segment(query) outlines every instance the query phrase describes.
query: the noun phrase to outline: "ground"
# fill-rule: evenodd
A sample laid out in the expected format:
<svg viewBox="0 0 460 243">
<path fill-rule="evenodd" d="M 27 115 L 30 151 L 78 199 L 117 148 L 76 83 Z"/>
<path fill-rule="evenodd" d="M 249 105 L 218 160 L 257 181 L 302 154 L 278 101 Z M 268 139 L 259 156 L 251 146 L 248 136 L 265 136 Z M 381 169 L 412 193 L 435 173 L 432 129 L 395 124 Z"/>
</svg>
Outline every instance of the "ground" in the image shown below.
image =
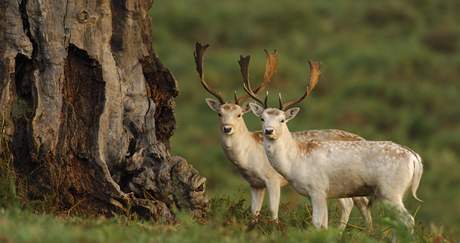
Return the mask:
<svg viewBox="0 0 460 243">
<path fill-rule="evenodd" d="M 207 188 L 212 199 L 212 208 L 207 224 L 196 223 L 186 212 L 180 213 L 179 225 L 158 225 L 128 217 L 88 219 L 60 214 L 57 218 L 33 207 L 19 210 L 16 206 L 4 203 L 0 214 L 0 241 L 23 242 L 41 241 L 52 242 L 76 241 L 81 242 L 125 241 L 154 242 L 200 242 L 207 241 L 238 242 L 242 241 L 297 242 L 301 240 L 313 242 L 363 242 L 388 241 L 389 229 L 396 229 L 402 241 L 455 242 L 460 238 L 460 205 L 459 177 L 460 163 L 460 31 L 458 27 L 460 6 L 457 0 L 408 2 L 402 1 L 360 1 L 351 3 L 337 0 L 325 1 L 276 1 L 254 0 L 216 1 L 208 0 L 169 1 L 158 0 L 152 9 L 154 47 L 162 61 L 175 75 L 179 83 L 180 93 L 177 102 L 177 128 L 172 139 L 173 153 L 183 155 L 208 179 Z M 241 83 L 237 61 L 240 54 L 252 54 L 251 79 L 258 83 L 263 73 L 263 49 L 278 49 L 280 60 L 279 70 L 270 89 L 271 95 L 282 91 L 285 98 L 300 95 L 308 73 L 306 61 L 310 59 L 322 61 L 322 77 L 312 97 L 303 103 L 301 112 L 290 124 L 292 130 L 336 128 L 356 133 L 370 140 L 390 140 L 409 146 L 423 157 L 424 173 L 418 194 L 425 203 L 419 203 L 409 197 L 406 201 L 408 210 L 416 216 L 417 227 L 413 238 L 391 218 L 391 214 L 378 207 L 374 209 L 375 232 L 368 233 L 360 216 L 354 211 L 350 225 L 342 236 L 337 230 L 316 231 L 311 228 L 308 207 L 304 206 L 307 201 L 288 188 L 284 190 L 280 215 L 282 222 L 281 227 L 270 224 L 266 210 L 264 220 L 252 230 L 246 231 L 250 220 L 248 187 L 226 158 L 219 145 L 217 115 L 207 107 L 203 99 L 210 96 L 201 88 L 195 72 L 192 53 L 195 41 L 211 43 L 205 63 L 205 73 L 208 81 L 230 99 L 235 89 L 242 94 Z M 5 203 L 15 197 L 10 192 L 14 191 L 7 180 L 2 182 L 1 199 Z M 260 122 L 249 113 L 245 117 L 252 131 L 260 128 Z M 338 220 L 334 205 L 330 205 L 332 225 Z M 274 94 L 270 101 L 275 102 Z"/>
<path fill-rule="evenodd" d="M 219 198 L 212 201 L 212 209 L 207 222 L 197 222 L 186 213 L 179 213 L 179 223 L 175 225 L 154 224 L 151 222 L 123 216 L 112 218 L 84 218 L 62 214 L 59 216 L 55 216 L 16 209 L 0 210 L 0 242 L 7 242 L 148 242 L 281 242 L 380 242 L 390 241 L 393 230 L 402 242 L 454 242 L 453 238 L 449 238 L 448 233 L 435 226 L 428 227 L 421 224 L 416 225 L 415 235 L 411 234 L 395 220 L 391 213 L 380 207 L 373 212 L 376 218 L 376 226 L 373 232 L 369 232 L 364 226 L 358 214 L 352 216 L 351 223 L 342 235 L 335 227 L 328 230 L 315 230 L 310 223 L 309 209 L 302 205 L 286 204 L 281 205 L 281 223 L 277 225 L 269 221 L 268 213 L 265 208 L 260 223 L 251 227 L 251 218 L 247 204 L 243 199 L 239 200 L 226 198 Z M 331 209 L 332 215 L 331 219 L 334 226 L 337 222 L 337 213 Z"/>
</svg>

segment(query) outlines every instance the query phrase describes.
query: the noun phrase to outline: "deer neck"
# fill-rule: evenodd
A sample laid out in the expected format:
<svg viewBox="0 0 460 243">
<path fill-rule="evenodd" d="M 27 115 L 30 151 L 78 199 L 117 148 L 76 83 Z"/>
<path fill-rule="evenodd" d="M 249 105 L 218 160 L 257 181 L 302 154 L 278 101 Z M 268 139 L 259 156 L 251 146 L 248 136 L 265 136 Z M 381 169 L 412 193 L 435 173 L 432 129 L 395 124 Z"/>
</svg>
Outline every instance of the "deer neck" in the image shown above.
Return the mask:
<svg viewBox="0 0 460 243">
<path fill-rule="evenodd" d="M 291 171 L 292 166 L 291 159 L 296 152 L 297 147 L 297 143 L 286 125 L 282 127 L 283 130 L 280 137 L 276 140 L 272 140 L 264 137 L 264 148 L 267 156 L 272 166 L 283 176 L 287 178 Z"/>
</svg>

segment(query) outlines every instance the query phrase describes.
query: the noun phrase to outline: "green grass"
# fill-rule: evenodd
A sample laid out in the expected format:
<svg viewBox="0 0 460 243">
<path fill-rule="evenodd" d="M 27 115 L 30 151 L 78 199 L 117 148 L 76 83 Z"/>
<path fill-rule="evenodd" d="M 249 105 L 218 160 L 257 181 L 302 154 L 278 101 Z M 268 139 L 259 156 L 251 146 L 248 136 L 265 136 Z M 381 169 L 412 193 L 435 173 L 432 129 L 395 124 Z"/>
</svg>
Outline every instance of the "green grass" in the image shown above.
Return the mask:
<svg viewBox="0 0 460 243">
<path fill-rule="evenodd" d="M 212 209 L 206 224 L 197 223 L 188 215 L 184 213 L 179 214 L 179 223 L 175 225 L 161 225 L 150 222 L 128 217 L 102 218 L 86 218 L 62 216 L 52 216 L 18 209 L 0 210 L 0 242 L 7 242 L 106 242 L 264 242 L 386 242 L 391 240 L 393 230 L 401 242 L 431 242 L 435 239 L 453 240 L 445 237 L 445 232 L 440 228 L 417 225 L 414 235 L 409 234 L 407 230 L 396 221 L 390 212 L 383 214 L 383 207 L 373 211 L 375 215 L 380 215 L 375 222 L 376 228 L 371 234 L 361 225 L 359 215 L 352 216 L 351 224 L 342 235 L 337 229 L 332 227 L 328 230 L 315 230 L 310 223 L 310 211 L 301 205 L 285 204 L 281 205 L 281 215 L 282 221 L 278 226 L 268 221 L 269 215 L 265 207 L 259 224 L 248 228 L 251 220 L 248 204 L 242 199 L 217 198 L 212 201 Z M 331 208 L 333 224 L 336 225 L 337 213 Z"/>
<path fill-rule="evenodd" d="M 434 1 L 425 0 L 414 3 L 406 1 L 357 1 L 352 4 L 341 0 L 323 1 L 284 1 L 242 0 L 218 2 L 207 0 L 170 1 L 158 0 L 151 11 L 153 20 L 154 46 L 160 57 L 175 75 L 179 82 L 180 94 L 177 100 L 177 129 L 172 140 L 173 152 L 185 156 L 208 180 L 208 188 L 212 196 L 236 195 L 246 184 L 225 157 L 220 148 L 216 114 L 207 107 L 203 99 L 210 96 L 200 86 L 195 72 L 192 53 L 195 40 L 210 43 L 205 62 L 206 79 L 230 99 L 234 90 L 242 93 L 240 76 L 237 61 L 240 54 L 252 54 L 251 77 L 255 82 L 261 79 L 264 65 L 263 48 L 279 50 L 279 71 L 271 86 L 271 95 L 282 91 L 285 97 L 299 96 L 307 75 L 306 61 L 310 59 L 322 61 L 322 77 L 312 97 L 302 105 L 302 112 L 289 124 L 292 130 L 338 128 L 357 133 L 371 140 L 390 140 L 409 146 L 421 154 L 425 166 L 419 194 L 425 202 L 418 213 L 416 220 L 425 224 L 445 225 L 460 234 L 460 201 L 460 191 L 456 187 L 460 182 L 460 30 L 456 27 L 460 21 L 460 6 L 456 0 Z M 260 129 L 260 122 L 248 113 L 245 118 L 252 130 Z M 282 200 L 298 202 L 302 199 L 289 192 Z M 408 208 L 415 211 L 416 205 L 409 199 Z M 276 103 L 273 95 L 270 102 Z"/>
<path fill-rule="evenodd" d="M 205 104 L 204 98 L 209 96 L 199 85 L 192 57 L 194 41 L 211 43 L 205 62 L 206 77 L 211 84 L 221 90 L 229 100 L 234 90 L 242 93 L 240 76 L 237 61 L 240 54 L 252 54 L 251 77 L 256 82 L 262 77 L 264 63 L 263 48 L 279 50 L 280 66 L 271 88 L 271 95 L 281 91 L 286 98 L 299 95 L 307 75 L 306 61 L 310 59 L 322 61 L 322 76 L 314 95 L 302 105 L 302 111 L 290 124 L 291 130 L 338 128 L 357 133 L 371 140 L 391 140 L 408 146 L 420 153 L 424 161 L 424 173 L 418 195 L 425 201 L 422 205 L 408 198 L 407 203 L 409 211 L 416 214 L 416 241 L 441 242 L 441 234 L 453 242 L 460 237 L 460 134 L 460 16 L 460 6 L 457 0 L 383 1 L 350 1 L 331 0 L 297 1 L 236 0 L 228 1 L 196 0 L 178 1 L 156 0 L 152 10 L 154 47 L 160 58 L 176 77 L 179 83 L 180 95 L 177 100 L 177 128 L 172 139 L 173 153 L 186 157 L 208 180 L 207 187 L 214 203 L 208 224 L 200 226 L 184 214 L 180 216 L 181 224 L 174 226 L 164 226 L 127 218 L 103 219 L 63 218 L 18 211 L 11 205 L 0 214 L 0 237 L 14 241 L 77 241 L 82 242 L 127 241 L 170 242 L 221 241 L 225 242 L 254 241 L 367 242 L 388 241 L 386 227 L 394 228 L 390 215 L 374 209 L 374 218 L 377 222 L 377 231 L 371 234 L 351 226 L 341 238 L 336 230 L 318 232 L 312 229 L 308 215 L 303 205 L 306 200 L 289 189 L 283 190 L 281 216 L 285 226 L 280 232 L 267 223 L 247 233 L 249 191 L 246 184 L 225 157 L 219 145 L 217 117 Z M 245 118 L 252 130 L 259 129 L 261 123 L 249 113 Z M 364 221 L 355 214 L 350 223 L 361 227 Z M 1 198 L 14 196 L 14 191 L 2 190 Z M 337 219 L 336 213 L 331 209 L 333 224 Z M 245 204 L 238 204 L 240 199 L 246 199 Z M 406 240 L 407 233 L 400 236 Z"/>
</svg>

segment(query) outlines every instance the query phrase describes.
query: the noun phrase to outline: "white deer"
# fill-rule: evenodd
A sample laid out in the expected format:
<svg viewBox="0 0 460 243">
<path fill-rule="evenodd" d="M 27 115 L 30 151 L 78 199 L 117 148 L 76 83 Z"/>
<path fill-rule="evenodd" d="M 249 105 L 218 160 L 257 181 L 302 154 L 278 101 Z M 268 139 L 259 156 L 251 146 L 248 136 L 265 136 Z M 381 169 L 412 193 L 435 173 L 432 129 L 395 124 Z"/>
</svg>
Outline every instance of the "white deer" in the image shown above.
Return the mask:
<svg viewBox="0 0 460 243">
<path fill-rule="evenodd" d="M 236 167 L 245 180 L 249 183 L 251 190 L 251 211 L 256 221 L 260 212 L 263 202 L 265 191 L 267 188 L 269 196 L 269 208 L 273 219 L 276 223 L 278 219 L 278 210 L 280 198 L 280 187 L 284 186 L 288 183 L 281 175 L 274 170 L 268 161 L 263 146 L 263 136 L 261 132 L 250 132 L 247 127 L 243 118 L 243 115 L 250 110 L 248 105 L 244 108 L 240 105 L 244 99 L 249 98 L 249 96 L 237 97 L 236 93 L 234 102 L 225 102 L 220 93 L 214 90 L 205 82 L 203 72 L 203 56 L 206 49 L 209 45 L 196 44 L 195 57 L 196 67 L 202 86 L 217 99 L 205 99 L 210 108 L 219 115 L 221 138 L 221 144 L 227 157 Z M 293 133 L 294 140 L 305 141 L 312 139 L 323 140 L 364 140 L 357 135 L 343 131 L 330 129 L 331 130 L 313 130 L 302 132 Z M 356 203 L 370 228 L 372 221 L 367 198 L 362 197 L 339 199 L 342 210 L 340 224 L 340 228 L 345 228 L 354 203 Z M 277 57 L 276 53 L 268 53 L 266 50 L 266 68 L 263 82 L 252 91 L 256 93 L 262 89 L 270 80 L 276 70 L 277 62 Z M 239 62 L 243 78 L 248 78 L 248 67 L 250 56 L 241 57 Z"/>
<path fill-rule="evenodd" d="M 270 163 L 294 188 L 299 193 L 310 198 L 313 210 L 313 225 L 318 228 L 327 228 L 328 221 L 327 198 L 344 198 L 360 196 L 372 197 L 371 200 L 378 199 L 394 207 L 400 214 L 402 220 L 411 230 L 414 224 L 414 219 L 408 212 L 403 203 L 403 197 L 406 191 L 410 188 L 414 198 L 420 201 L 416 195 L 423 171 L 423 167 L 420 156 L 410 149 L 389 141 L 321 141 L 317 140 L 303 141 L 297 140 L 286 124 L 297 115 L 300 109 L 293 106 L 309 96 L 320 76 L 319 63 L 309 62 L 311 71 L 310 75 L 318 77 L 311 79 L 307 89 L 301 98 L 284 103 L 279 96 L 280 109 L 263 107 L 256 103 L 250 103 L 251 111 L 262 120 L 264 136 L 264 149 Z M 261 104 L 263 104 L 251 90 L 247 80 L 244 85 L 246 92 Z"/>
</svg>

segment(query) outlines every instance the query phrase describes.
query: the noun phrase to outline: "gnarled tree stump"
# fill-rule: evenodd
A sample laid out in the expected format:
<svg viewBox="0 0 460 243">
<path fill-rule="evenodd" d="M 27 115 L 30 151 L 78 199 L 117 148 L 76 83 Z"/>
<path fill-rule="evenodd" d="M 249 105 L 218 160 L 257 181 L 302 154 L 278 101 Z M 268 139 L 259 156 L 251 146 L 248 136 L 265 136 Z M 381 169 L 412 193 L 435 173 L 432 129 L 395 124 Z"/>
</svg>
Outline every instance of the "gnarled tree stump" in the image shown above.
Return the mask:
<svg viewBox="0 0 460 243">
<path fill-rule="evenodd" d="M 205 193 L 205 179 L 182 158 L 170 155 L 169 139 L 175 127 L 174 110 L 174 97 L 178 94 L 176 81 L 168 69 L 164 67 L 152 49 L 151 26 L 148 11 L 152 4 L 152 0 L 126 0 L 100 1 L 66 0 L 2 0 L 0 6 L 0 97 L 2 132 L 12 152 L 19 196 L 24 203 L 34 200 L 50 202 L 60 210 L 73 210 L 85 213 L 107 214 L 133 211 L 147 218 L 174 220 L 174 208 L 189 208 L 199 217 L 206 211 L 208 203 Z"/>
</svg>

